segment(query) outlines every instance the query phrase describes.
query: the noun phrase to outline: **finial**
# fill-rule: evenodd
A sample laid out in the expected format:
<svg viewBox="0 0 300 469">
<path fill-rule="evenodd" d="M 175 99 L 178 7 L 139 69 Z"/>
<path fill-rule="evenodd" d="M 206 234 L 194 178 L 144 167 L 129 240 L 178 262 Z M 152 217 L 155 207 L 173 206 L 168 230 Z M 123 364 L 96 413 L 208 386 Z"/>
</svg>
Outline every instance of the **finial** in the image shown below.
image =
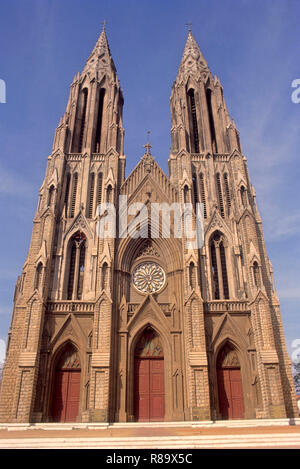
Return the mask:
<svg viewBox="0 0 300 469">
<path fill-rule="evenodd" d="M 144 144 L 144 148 L 146 148 L 146 153 L 144 154 L 148 155 L 151 155 L 151 151 L 150 151 L 152 147 L 150 143 L 149 142 L 150 131 L 147 131 L 147 142 L 145 146 Z"/>
<path fill-rule="evenodd" d="M 188 27 L 189 32 L 191 32 L 191 29 L 192 23 L 186 23 L 186 27 L 187 25 Z"/>
<path fill-rule="evenodd" d="M 104 32 L 107 24 L 107 21 L 105 20 L 101 23 L 103 26 L 103 30 Z"/>
</svg>

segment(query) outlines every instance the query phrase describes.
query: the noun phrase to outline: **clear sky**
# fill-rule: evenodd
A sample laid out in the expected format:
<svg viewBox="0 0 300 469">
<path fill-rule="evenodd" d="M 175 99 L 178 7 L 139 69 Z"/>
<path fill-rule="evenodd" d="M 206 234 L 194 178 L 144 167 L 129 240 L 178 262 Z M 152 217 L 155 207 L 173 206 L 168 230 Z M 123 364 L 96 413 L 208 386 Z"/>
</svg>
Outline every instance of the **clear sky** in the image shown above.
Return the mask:
<svg viewBox="0 0 300 469">
<path fill-rule="evenodd" d="M 54 130 L 65 110 L 70 85 L 76 72 L 82 69 L 101 31 L 103 19 L 107 21 L 107 36 L 124 93 L 125 152 L 127 157 L 127 174 L 135 165 L 143 153 L 147 130 L 151 131 L 152 152 L 166 173 L 170 142 L 170 120 L 169 99 L 187 36 L 187 23 L 192 22 L 192 31 L 213 73 L 220 77 L 229 111 L 240 131 L 243 151 L 248 160 L 250 176 L 257 193 L 258 205 L 262 216 L 268 253 L 274 268 L 288 350 L 292 351 L 292 342 L 300 337 L 299 305 L 300 297 L 300 202 L 299 192 L 300 170 L 300 105 L 292 102 L 292 81 L 300 77 L 300 0 L 47 0 L 0 0 L 0 41 L 1 46 L 0 79 L 6 82 L 7 104 L 0 104 L 0 196 L 1 223 L 0 238 L 1 261 L 0 270 L 0 339 L 6 340 L 11 317 L 14 286 L 27 254 L 39 189 L 43 181 L 47 158 L 51 151 Z"/>
</svg>

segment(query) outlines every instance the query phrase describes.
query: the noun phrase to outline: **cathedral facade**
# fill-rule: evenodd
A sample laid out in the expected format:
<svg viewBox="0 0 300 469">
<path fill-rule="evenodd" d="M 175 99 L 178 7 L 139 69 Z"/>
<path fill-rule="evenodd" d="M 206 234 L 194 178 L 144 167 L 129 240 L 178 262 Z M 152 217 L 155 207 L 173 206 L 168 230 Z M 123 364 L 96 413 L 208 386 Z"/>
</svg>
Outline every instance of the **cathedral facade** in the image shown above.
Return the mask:
<svg viewBox="0 0 300 469">
<path fill-rule="evenodd" d="M 256 204 L 255 192 L 249 178 L 246 159 L 242 152 L 238 130 L 228 113 L 221 83 L 211 72 L 191 32 L 188 36 L 178 73 L 171 92 L 171 146 L 168 177 L 152 157 L 149 143 L 145 147 L 145 153 L 129 176 L 125 178 L 124 132 L 122 120 L 123 96 L 104 28 L 82 72 L 76 75 L 72 84 L 66 111 L 57 128 L 39 198 L 28 255 L 15 288 L 14 305 L 0 392 L 0 422 L 113 422 L 280 418 L 297 416 L 297 410 L 290 363 L 284 339 L 279 301 L 274 287 L 272 266 L 266 252 L 261 219 Z M 189 226 L 197 226 L 197 208 L 200 203 L 203 229 L 203 243 L 200 247 L 187 242 L 184 231 L 179 237 L 175 222 L 184 203 L 191 207 Z M 98 209 L 105 203 L 116 207 L 117 236 L 99 236 L 99 227 L 108 213 Z M 118 220 L 125 210 L 120 200 L 127 202 L 126 216 L 129 224 L 123 234 Z M 150 217 L 148 207 L 170 207 L 169 211 Z M 170 231 L 167 237 L 162 225 L 168 215 L 170 220 Z"/>
</svg>

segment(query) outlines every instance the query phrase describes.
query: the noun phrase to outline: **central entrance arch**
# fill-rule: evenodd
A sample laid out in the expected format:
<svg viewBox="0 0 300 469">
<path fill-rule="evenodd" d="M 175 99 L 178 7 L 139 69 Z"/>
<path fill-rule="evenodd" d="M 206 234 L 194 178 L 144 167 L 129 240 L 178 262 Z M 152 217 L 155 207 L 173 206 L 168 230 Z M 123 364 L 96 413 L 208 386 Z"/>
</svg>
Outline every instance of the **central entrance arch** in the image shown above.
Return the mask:
<svg viewBox="0 0 300 469">
<path fill-rule="evenodd" d="M 164 357 L 163 350 L 159 336 L 151 327 L 147 327 L 136 345 L 134 359 L 134 415 L 136 421 L 163 421 L 165 414 L 164 370 Z"/>
</svg>

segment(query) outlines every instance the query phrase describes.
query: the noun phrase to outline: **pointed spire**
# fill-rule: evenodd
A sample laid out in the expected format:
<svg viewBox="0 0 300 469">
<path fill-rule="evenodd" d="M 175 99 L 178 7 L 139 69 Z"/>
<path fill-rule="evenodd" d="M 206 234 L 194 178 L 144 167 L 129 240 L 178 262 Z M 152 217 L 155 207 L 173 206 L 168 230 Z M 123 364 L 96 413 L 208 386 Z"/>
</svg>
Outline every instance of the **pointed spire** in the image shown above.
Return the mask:
<svg viewBox="0 0 300 469">
<path fill-rule="evenodd" d="M 106 21 L 104 21 L 102 30 L 98 39 L 91 54 L 88 59 L 84 68 L 84 71 L 97 69 L 102 68 L 102 69 L 107 68 L 110 64 L 115 71 L 115 66 L 112 58 L 106 34 Z"/>
<path fill-rule="evenodd" d="M 97 42 L 93 50 L 92 55 L 96 52 L 100 54 L 103 53 L 108 53 L 109 56 L 111 56 L 111 54 L 107 38 L 106 33 L 106 28 L 105 30 L 106 25 L 106 21 L 104 21 L 102 30 Z"/>
<path fill-rule="evenodd" d="M 188 74 L 191 72 L 195 74 L 196 73 L 209 72 L 208 65 L 189 27 L 189 30 L 187 39 L 184 50 L 179 69 L 179 73 Z"/>
</svg>

